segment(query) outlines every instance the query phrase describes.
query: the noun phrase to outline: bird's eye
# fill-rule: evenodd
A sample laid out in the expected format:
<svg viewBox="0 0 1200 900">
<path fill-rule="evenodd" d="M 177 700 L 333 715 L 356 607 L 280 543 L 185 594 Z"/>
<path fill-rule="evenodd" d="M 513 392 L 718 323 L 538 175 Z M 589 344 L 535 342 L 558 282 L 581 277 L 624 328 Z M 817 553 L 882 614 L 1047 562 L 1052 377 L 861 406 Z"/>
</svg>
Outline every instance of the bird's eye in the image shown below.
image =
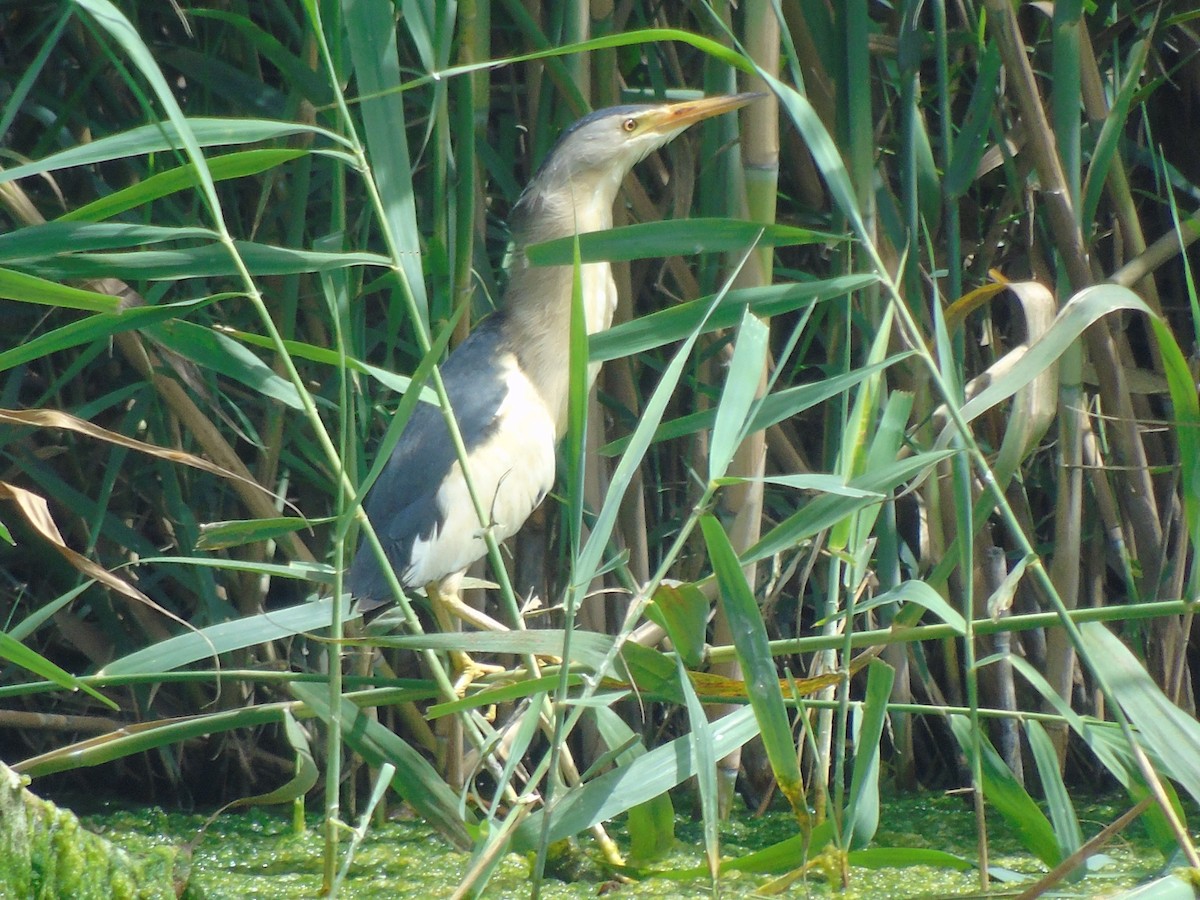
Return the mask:
<svg viewBox="0 0 1200 900">
<path fill-rule="evenodd" d="M 628 118 L 622 123 L 623 130 L 628 133 L 634 132 L 637 128 L 637 121 L 633 118 Z"/>
</svg>

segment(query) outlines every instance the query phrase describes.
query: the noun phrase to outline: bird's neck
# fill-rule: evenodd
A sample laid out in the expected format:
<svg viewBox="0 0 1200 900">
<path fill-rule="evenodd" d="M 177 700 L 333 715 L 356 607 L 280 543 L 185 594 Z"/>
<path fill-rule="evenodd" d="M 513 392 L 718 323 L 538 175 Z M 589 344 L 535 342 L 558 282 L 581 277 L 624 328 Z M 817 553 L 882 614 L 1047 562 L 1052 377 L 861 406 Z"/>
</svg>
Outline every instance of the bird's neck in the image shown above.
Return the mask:
<svg viewBox="0 0 1200 900">
<path fill-rule="evenodd" d="M 522 369 L 554 413 L 558 438 L 565 432 L 569 375 L 569 341 L 574 273 L 574 266 L 531 267 L 521 253 L 517 253 L 511 273 L 505 301 L 509 323 L 508 333 Z M 517 235 L 519 248 L 528 244 L 611 228 L 613 197 L 607 190 L 585 198 L 577 198 L 573 208 L 551 209 L 541 198 L 533 198 L 543 206 L 531 216 L 540 224 Z M 583 264 L 580 273 L 586 331 L 590 335 L 608 328 L 615 308 L 616 292 L 609 263 Z M 589 385 L 594 381 L 600 365 L 589 365 Z"/>
</svg>

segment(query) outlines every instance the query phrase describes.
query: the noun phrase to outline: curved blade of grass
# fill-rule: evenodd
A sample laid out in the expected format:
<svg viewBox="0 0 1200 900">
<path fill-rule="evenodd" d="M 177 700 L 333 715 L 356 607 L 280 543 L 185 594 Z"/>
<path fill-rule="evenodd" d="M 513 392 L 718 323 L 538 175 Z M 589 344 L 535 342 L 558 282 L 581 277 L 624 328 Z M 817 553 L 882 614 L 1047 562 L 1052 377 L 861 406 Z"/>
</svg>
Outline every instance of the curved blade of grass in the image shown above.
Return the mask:
<svg viewBox="0 0 1200 900">
<path fill-rule="evenodd" d="M 1064 854 L 1051 825 L 1036 803 L 1019 783 L 985 735 L 972 736 L 970 720 L 962 716 L 950 716 L 949 724 L 964 753 L 971 757 L 977 742 L 982 754 L 981 765 L 984 793 L 989 804 L 1002 815 L 1014 830 L 1022 845 L 1044 863 L 1052 867 L 1062 860 Z"/>
<path fill-rule="evenodd" d="M 0 268 L 0 298 L 22 302 L 105 313 L 117 313 L 120 308 L 120 299 L 112 295 L 66 286 L 31 274 Z"/>
<path fill-rule="evenodd" d="M 120 730 L 81 741 L 22 761 L 12 767 L 16 770 L 33 778 L 64 771 L 103 764 L 137 753 L 239 728 L 253 728 L 279 721 L 289 703 L 272 703 L 208 714 L 129 724 Z"/>
<path fill-rule="evenodd" d="M 231 295 L 217 295 L 197 299 L 153 306 L 133 307 L 114 312 L 104 312 L 83 318 L 32 338 L 11 349 L 0 352 L 0 372 L 42 357 L 97 340 L 103 340 L 117 334 L 181 316 Z"/>
<path fill-rule="evenodd" d="M 838 207 L 853 227 L 854 233 L 861 238 L 869 239 L 869 235 L 863 222 L 852 183 L 837 145 L 807 98 L 766 71 L 756 67 L 759 74 L 779 99 L 782 106 L 802 136 Z"/>
<path fill-rule="evenodd" d="M 186 465 L 224 478 L 237 479 L 237 475 L 199 456 L 183 451 L 153 445 L 101 427 L 65 412 L 51 409 L 36 409 L 14 410 L 0 409 L 0 422 L 11 425 L 45 428 L 61 428 L 121 447 L 150 455 L 173 463 Z"/>
<path fill-rule="evenodd" d="M 871 376 L 912 355 L 906 352 L 891 357 L 877 364 L 867 365 L 842 375 L 775 391 L 763 398 L 754 408 L 747 431 L 761 430 L 793 416 L 845 391 Z M 709 409 L 676 418 L 663 423 L 656 429 L 653 438 L 654 442 L 686 436 L 713 427 L 718 410 Z M 630 438 L 624 437 L 602 447 L 600 452 L 605 455 L 613 455 L 624 450 Z M 842 480 L 836 476 L 823 476 L 827 479 L 844 487 Z"/>
<path fill-rule="evenodd" d="M 402 83 L 394 19 L 395 9 L 391 0 L 349 0 L 343 4 L 344 31 L 354 68 L 371 170 L 369 175 L 377 185 L 384 212 L 382 227 L 387 229 L 399 253 L 399 262 L 406 274 L 406 282 L 421 319 L 419 326 L 428 332 L 430 323 L 422 260 L 422 245 L 418 228 L 412 178 L 412 162 L 405 129 L 406 117 L 400 87 Z"/>
<path fill-rule="evenodd" d="M 1194 548 L 1200 546 L 1200 400 L 1189 362 L 1185 357 L 1168 324 L 1156 316 L 1150 316 L 1150 325 L 1154 332 L 1170 395 L 1172 418 L 1175 426 L 1172 430 L 1177 444 L 1182 498 L 1185 524 Z"/>
<path fill-rule="evenodd" d="M 1028 720 L 1024 724 L 1031 752 L 1037 768 L 1039 781 L 1048 807 L 1051 822 L 1059 845 L 1062 849 L 1064 857 L 1072 854 L 1082 846 L 1084 840 L 1077 816 L 1068 790 L 1062 779 L 1057 753 L 1050 738 L 1042 724 L 1036 720 Z M 1075 871 L 1081 877 L 1085 870 L 1081 867 Z"/>
<path fill-rule="evenodd" d="M 691 218 L 640 223 L 597 232 L 588 232 L 578 236 L 581 262 L 623 261 L 705 253 L 733 253 L 742 251 L 760 235 L 759 246 L 769 247 L 841 242 L 847 240 L 847 236 L 776 224 L 762 224 L 742 219 L 708 218 Z M 530 245 L 525 250 L 530 264 L 537 266 L 571 265 L 573 256 L 572 249 L 574 238 L 562 238 Z"/>
<path fill-rule="evenodd" d="M 378 766 L 387 761 L 397 768 L 391 783 L 396 792 L 411 805 L 418 814 L 458 848 L 469 849 L 472 843 L 467 827 L 474 824 L 474 817 L 460 806 L 458 798 L 421 754 L 385 726 L 370 718 L 351 701 L 343 698 L 337 711 L 331 708 L 327 691 L 321 686 L 292 683 L 288 689 L 328 725 L 335 716 L 341 720 L 341 732 L 347 744 L 360 754 L 369 765 Z"/>
<path fill-rule="evenodd" d="M 1136 728 L 1146 747 L 1159 758 L 1167 773 L 1200 803 L 1200 724 L 1168 699 L 1125 645 L 1101 623 L 1085 623 L 1078 626 L 1084 642 L 1096 660 L 1103 660 L 1112 693 Z"/>
<path fill-rule="evenodd" d="M 28 266 L 41 274 L 63 279 L 117 277 L 129 280 L 178 280 L 200 277 L 234 276 L 240 273 L 226 247 L 217 243 L 193 248 L 115 252 L 100 252 L 39 259 Z M 361 251 L 326 252 L 267 245 L 244 241 L 233 241 L 234 245 L 251 275 L 281 275 L 330 271 L 356 266 L 388 267 L 390 261 L 382 255 Z"/>
<path fill-rule="evenodd" d="M 657 796 L 696 774 L 696 760 L 691 754 L 687 737 L 681 737 L 655 748 L 628 765 L 611 770 L 564 795 L 554 809 L 548 839 L 554 841 L 576 834 L 600 822 L 613 818 L 637 804 Z M 711 725 L 713 755 L 718 758 L 741 746 L 755 735 L 758 729 L 751 708 L 736 711 Z M 523 823 L 514 841 L 515 849 L 522 851 L 535 847 L 541 833 L 543 811 L 537 811 Z"/>
<path fill-rule="evenodd" d="M 741 319 L 743 306 L 748 306 L 758 317 L 769 318 L 795 310 L 805 305 L 845 295 L 877 283 L 875 275 L 848 275 L 823 280 L 728 291 L 719 306 L 712 312 L 704 326 L 705 332 L 735 327 Z M 601 362 L 632 355 L 686 338 L 705 318 L 714 298 L 703 297 L 616 326 L 590 338 L 590 361 Z"/>
<path fill-rule="evenodd" d="M 954 141 L 949 165 L 942 181 L 942 190 L 948 198 L 962 197 L 975 178 L 979 163 L 987 147 L 986 134 L 992 121 L 1001 64 L 1001 56 L 995 40 L 989 40 L 980 57 L 976 78 L 966 113 L 961 122 L 958 134 Z"/>
<path fill-rule="evenodd" d="M 887 704 L 890 697 L 895 673 L 893 668 L 877 659 L 869 664 L 866 692 L 861 710 L 861 723 L 854 741 L 854 759 L 850 790 L 844 817 L 842 848 L 861 849 L 871 842 L 878 826 L 880 811 L 879 779 L 880 742 L 887 714 Z"/>
<path fill-rule="evenodd" d="M 147 556 L 139 559 L 137 564 L 156 565 L 169 564 L 211 568 L 237 572 L 245 572 L 263 576 L 301 580 L 323 585 L 333 583 L 333 568 L 329 564 L 316 562 L 298 561 L 283 564 L 265 563 L 250 560 L 209 557 L 169 556 L 155 557 Z"/>
<path fill-rule="evenodd" d="M 1123 786 L 1132 802 L 1137 803 L 1153 796 L 1131 751 L 1125 736 L 1117 725 L 1084 719 L 1083 736 L 1088 745 L 1104 763 L 1106 767 Z M 1177 834 L 1165 813 L 1156 802 L 1141 817 L 1153 845 L 1165 856 L 1178 850 Z M 1176 818 L 1180 821 L 1184 820 L 1183 806 L 1171 781 L 1163 781 L 1162 786 Z M 1146 751 L 1157 771 L 1166 771 L 1153 751 Z"/>
<path fill-rule="evenodd" d="M 453 66 L 410 80 L 399 87 L 401 91 L 411 90 L 441 80 L 482 70 L 510 66 L 523 62 L 554 58 L 566 55 L 585 54 L 593 51 L 673 41 L 684 43 L 737 70 L 749 72 L 752 64 L 741 54 L 711 39 L 686 30 L 671 28 L 650 28 L 624 32 L 572 43 L 561 43 L 547 49 L 474 63 Z M 695 90 L 666 91 L 668 99 L 682 99 L 698 96 Z M 571 85 L 567 85 L 563 90 L 578 89 Z M 517 6 L 513 10 L 519 13 L 521 7 Z"/>
<path fill-rule="evenodd" d="M 747 309 L 743 313 L 732 358 L 726 373 L 725 385 L 715 412 L 715 419 L 709 454 L 709 480 L 723 477 L 748 427 L 747 418 L 754 404 L 768 352 L 769 328 Z"/>
<path fill-rule="evenodd" d="M 673 848 L 675 841 L 675 812 L 669 793 L 665 792 L 628 809 L 626 821 L 630 842 L 629 858 L 634 861 L 649 861 L 663 856 Z M 635 734 L 614 709 L 603 707 L 595 710 L 593 714 L 598 729 L 617 765 L 629 765 L 646 754 L 641 735 Z M 592 764 L 595 770 L 601 759 Z M 585 780 L 591 775 L 585 774 Z"/>
<path fill-rule="evenodd" d="M 280 376 L 262 360 L 228 335 L 201 325 L 177 319 L 170 321 L 146 326 L 145 330 L 155 341 L 196 364 L 206 371 L 217 372 L 250 388 L 257 394 L 273 399 L 295 410 L 303 410 L 303 404 L 294 385 Z"/>
<path fill-rule="evenodd" d="M 410 0 L 402 0 L 400 7 L 406 30 L 415 47 L 421 63 L 428 70 L 432 70 L 440 64 L 445 64 L 449 57 L 448 49 L 445 45 L 445 39 L 439 39 L 438 33 L 444 30 L 436 27 L 442 17 L 435 14 L 435 6 Z"/>
<path fill-rule="evenodd" d="M 129 583 L 87 557 L 68 546 L 54 520 L 45 497 L 10 483 L 0 481 L 0 499 L 12 501 L 27 523 L 41 539 L 70 565 L 87 578 L 103 585 L 134 601 L 151 606 L 166 615 L 172 615 L 153 603 L 146 595 Z M 46 410 L 31 410 L 5 415 L 6 411 L 0 411 L 0 419 L 9 419 L 26 412 L 31 415 L 42 413 L 54 415 L 56 411 Z"/>
<path fill-rule="evenodd" d="M 1136 803 L 1149 794 L 1117 723 L 1102 723 L 1081 716 L 1073 711 L 1068 704 L 1030 663 L 1020 656 L 1010 655 L 1009 662 L 1041 696 L 1070 726 Z M 1155 847 L 1166 854 L 1175 846 L 1175 836 L 1161 809 L 1155 803 L 1143 814 L 1142 819 Z M 1180 806 L 1170 783 L 1163 784 L 1177 812 L 1181 815 Z"/>
<path fill-rule="evenodd" d="M 13 623 L 8 632 L 9 637 L 17 641 L 22 642 L 30 635 L 37 631 L 44 623 L 50 620 L 58 612 L 87 590 L 92 587 L 92 581 L 84 581 L 73 588 L 37 608 L 20 621 Z M 0 688 L 1 696 L 4 688 Z"/>
<path fill-rule="evenodd" d="M 956 633 L 961 635 L 966 633 L 967 624 L 961 612 L 957 610 L 926 582 L 913 580 L 908 580 L 866 602 L 856 603 L 854 609 L 856 614 L 864 612 L 876 607 L 892 604 L 915 604 L 927 610 L 952 627 Z M 841 618 L 845 613 L 839 613 L 834 619 Z M 824 619 L 814 624 L 820 625 L 825 623 Z"/>
<path fill-rule="evenodd" d="M 273 519 L 236 520 L 201 524 L 199 538 L 195 546 L 196 551 L 214 551 L 274 539 L 282 535 L 335 521 L 334 516 L 311 519 L 300 517 L 278 517 Z"/>
<path fill-rule="evenodd" d="M 310 747 L 307 735 L 296 720 L 295 716 L 285 707 L 281 712 L 285 737 L 295 754 L 296 762 L 296 772 L 289 781 L 269 792 L 236 800 L 229 808 L 256 805 L 268 805 L 289 803 L 306 795 L 319 779 L 319 770 Z"/>
<path fill-rule="evenodd" d="M 710 725 L 704 709 L 691 685 L 681 659 L 676 657 L 677 671 L 682 688 L 690 727 L 686 737 L 696 768 L 696 779 L 700 800 L 703 828 L 705 853 L 710 877 L 715 887 L 720 861 L 717 767 L 718 758 L 713 752 Z"/>
<path fill-rule="evenodd" d="M 411 377 L 397 374 L 353 357 L 340 355 L 337 350 L 294 340 L 285 340 L 283 345 L 289 354 L 293 357 L 332 366 L 338 366 L 343 363 L 347 369 L 366 375 L 398 394 L 407 394 L 414 380 L 420 383 L 423 379 L 417 377 L 421 370 L 420 365 Z M 240 342 L 265 349 L 274 349 L 276 344 L 268 337 L 248 331 L 231 329 L 227 332 Z M 423 388 L 419 393 L 420 400 L 434 404 L 438 403 L 433 389 Z M 380 451 L 379 455 L 386 457 L 386 453 Z"/>
<path fill-rule="evenodd" d="M 872 502 L 881 502 L 874 499 L 827 494 L 817 497 L 773 529 L 743 555 L 743 564 L 758 560 L 796 546 L 802 541 Z M 884 494 L 906 481 L 920 474 L 954 452 L 948 450 L 922 453 L 877 470 L 869 471 L 850 482 L 849 487 L 868 493 Z"/>
<path fill-rule="evenodd" d="M 80 221 L 98 222 L 127 211 L 199 185 L 199 178 L 193 165 L 187 164 L 152 175 L 127 187 L 71 210 L 57 218 L 57 222 Z M 212 157 L 208 163 L 214 182 L 219 182 L 259 174 L 304 156 L 312 151 L 294 148 L 273 148 L 234 152 Z"/>
<path fill-rule="evenodd" d="M 998 487 L 1001 491 L 1006 487 L 1022 461 L 1039 446 L 1042 438 L 1057 414 L 1059 405 L 1059 387 L 1058 362 L 1047 367 L 1043 372 L 1015 394 L 1009 414 L 1009 423 L 992 466 Z M 1022 309 L 1028 341 L 1033 341 L 1042 336 L 1055 319 L 1056 301 L 1047 288 L 1035 282 L 1017 282 L 1009 284 L 1009 290 L 1018 300 Z"/>
<path fill-rule="evenodd" d="M 1127 288 L 1111 284 L 1102 284 L 1086 288 L 1073 296 L 1060 312 L 1044 335 L 1029 346 L 1028 352 L 1006 372 L 998 377 L 987 387 L 963 405 L 960 412 L 965 422 L 969 422 L 1026 386 L 1059 359 L 1069 346 L 1079 339 L 1086 329 L 1107 314 L 1124 308 L 1144 312 L 1153 320 L 1154 316 L 1141 298 Z M 939 439 L 939 445 L 950 438 L 952 427 L 946 430 Z"/>
<path fill-rule="evenodd" d="M 0 171 L 0 183 L 65 168 L 94 165 L 98 163 L 178 149 L 183 144 L 172 122 L 163 122 L 139 127 L 73 147 L 42 159 Z M 244 118 L 200 118 L 186 118 L 187 125 L 195 136 L 197 144 L 202 147 L 248 144 L 285 138 L 300 134 L 315 134 L 347 147 L 348 143 L 343 137 L 327 129 L 303 123 Z"/>
<path fill-rule="evenodd" d="M 807 824 L 808 813 L 796 750 L 779 680 L 761 613 L 736 553 L 719 521 L 709 513 L 699 519 L 713 569 L 720 586 L 719 600 L 726 613 L 737 654 L 749 691 L 751 707 L 761 730 L 761 738 L 777 782 L 800 822 Z"/>
<path fill-rule="evenodd" d="M 75 253 L 131 247 L 177 240 L 192 240 L 211 241 L 217 238 L 216 233 L 207 228 L 192 226 L 169 227 L 140 224 L 54 221 L 22 228 L 0 235 L 0 259 L 7 262 L 53 256 L 66 252 Z"/>
<path fill-rule="evenodd" d="M 168 671 L 214 655 L 328 627 L 333 601 L 327 598 L 312 602 L 219 624 L 168 639 L 115 660 L 100 670 L 99 675 L 122 675 Z"/>
<path fill-rule="evenodd" d="M 1145 65 L 1151 43 L 1148 37 L 1143 37 L 1130 48 L 1125 74 L 1112 105 L 1104 119 L 1092 153 L 1084 184 L 1080 221 L 1087 223 L 1094 221 L 1104 185 L 1124 132 L 1134 94 L 1140 87 L 1145 74 Z"/>
<path fill-rule="evenodd" d="M 82 690 L 112 709 L 120 709 L 119 705 L 41 655 L 27 647 L 4 632 L 0 632 L 0 657 L 70 691 Z"/>
<path fill-rule="evenodd" d="M 653 597 L 646 610 L 646 616 L 666 630 L 674 648 L 686 665 L 696 667 L 702 665 L 710 604 L 708 599 L 694 583 L 660 584 L 654 592 Z"/>
<path fill-rule="evenodd" d="M 839 476 L 822 474 L 796 474 L 790 475 L 763 476 L 761 480 L 765 483 L 797 490 L 836 494 L 852 497 L 882 500 L 886 496 L 877 492 L 867 491 L 849 487 Z M 750 480 L 731 476 L 717 480 L 717 484 L 733 483 Z"/>
</svg>

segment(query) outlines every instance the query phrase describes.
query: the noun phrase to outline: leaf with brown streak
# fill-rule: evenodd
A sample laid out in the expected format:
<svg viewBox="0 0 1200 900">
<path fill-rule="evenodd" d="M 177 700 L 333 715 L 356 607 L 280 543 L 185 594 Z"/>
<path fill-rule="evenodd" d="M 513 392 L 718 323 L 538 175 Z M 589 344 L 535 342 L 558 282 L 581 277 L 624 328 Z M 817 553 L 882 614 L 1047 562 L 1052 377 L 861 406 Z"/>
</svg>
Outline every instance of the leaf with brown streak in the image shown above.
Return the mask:
<svg viewBox="0 0 1200 900">
<path fill-rule="evenodd" d="M 223 478 L 245 482 L 270 495 L 270 491 L 251 479 L 246 478 L 196 455 L 147 443 L 103 428 L 62 411 L 45 409 L 15 410 L 0 409 L 0 422 L 35 427 L 68 429 L 98 439 L 176 463 L 181 463 L 205 471 Z"/>
<path fill-rule="evenodd" d="M 143 604 L 187 627 L 191 627 L 176 615 L 163 608 L 131 584 L 69 547 L 54 521 L 45 498 L 28 490 L 0 480 L 0 498 L 12 501 L 30 526 L 73 567 L 87 577 L 106 586 L 128 598 Z"/>
</svg>

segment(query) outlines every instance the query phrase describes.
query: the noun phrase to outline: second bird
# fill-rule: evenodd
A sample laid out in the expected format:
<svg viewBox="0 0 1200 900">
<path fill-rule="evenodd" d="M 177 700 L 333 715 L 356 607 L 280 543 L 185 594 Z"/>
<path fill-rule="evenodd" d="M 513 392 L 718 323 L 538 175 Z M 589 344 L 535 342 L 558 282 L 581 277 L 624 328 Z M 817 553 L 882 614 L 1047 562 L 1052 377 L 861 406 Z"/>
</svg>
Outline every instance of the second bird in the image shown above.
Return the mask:
<svg viewBox="0 0 1200 900">
<path fill-rule="evenodd" d="M 513 209 L 510 225 L 516 250 L 502 309 L 485 319 L 450 355 L 440 371 L 465 446 L 471 478 L 490 520 L 481 524 L 441 410 L 428 404 L 418 404 L 364 505 L 402 587 L 426 590 L 432 602 L 440 599 L 461 610 L 457 589 L 468 566 L 487 553 L 482 531 L 489 525 L 500 542 L 516 533 L 555 483 L 556 445 L 564 432 L 567 418 L 569 335 L 574 274 L 573 266 L 531 267 L 521 251 L 528 244 L 611 228 L 613 203 L 623 180 L 635 164 L 698 121 L 744 106 L 759 95 L 741 94 L 664 104 L 616 106 L 590 113 L 565 130 Z M 394 599 L 372 546 L 362 541 L 345 583 L 363 613 L 378 609 Z M 588 334 L 608 328 L 616 305 L 616 287 L 607 261 L 582 266 L 582 296 Z M 590 381 L 597 375 L 598 364 L 589 368 Z"/>
</svg>

